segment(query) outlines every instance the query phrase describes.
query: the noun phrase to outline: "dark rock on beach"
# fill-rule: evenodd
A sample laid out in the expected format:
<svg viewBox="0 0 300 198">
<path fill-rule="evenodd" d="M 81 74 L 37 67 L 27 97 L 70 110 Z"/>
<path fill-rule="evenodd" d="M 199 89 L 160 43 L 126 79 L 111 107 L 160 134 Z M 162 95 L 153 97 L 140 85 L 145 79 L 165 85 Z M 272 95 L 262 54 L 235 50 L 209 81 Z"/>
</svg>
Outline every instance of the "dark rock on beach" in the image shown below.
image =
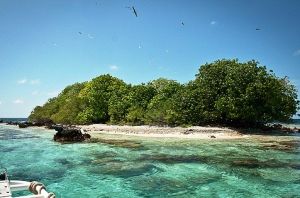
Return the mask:
<svg viewBox="0 0 300 198">
<path fill-rule="evenodd" d="M 5 124 L 10 125 L 18 125 L 20 123 L 18 122 L 13 121 L 9 121 Z"/>
<path fill-rule="evenodd" d="M 26 128 L 31 126 L 35 126 L 34 123 L 28 122 L 22 122 L 18 123 L 19 128 Z"/>
<path fill-rule="evenodd" d="M 48 123 L 44 122 L 10 122 L 12 123 L 8 123 L 6 124 L 13 125 L 18 125 L 20 129 L 21 128 L 25 128 L 35 126 L 39 127 L 44 126 L 49 126 L 47 125 L 51 123 L 46 122 Z"/>
<path fill-rule="evenodd" d="M 189 129 L 185 131 L 182 133 L 186 135 L 188 134 L 192 134 L 194 130 L 193 129 Z"/>
<path fill-rule="evenodd" d="M 296 133 L 300 131 L 300 129 L 296 127 L 287 127 L 283 125 L 278 123 L 273 123 L 275 124 L 269 124 L 260 126 L 260 128 L 258 128 L 264 132 L 273 133 L 271 132 L 280 133 L 280 132 L 283 133 L 287 134 L 292 133 Z"/>
<path fill-rule="evenodd" d="M 46 128 L 51 129 L 53 129 L 57 131 L 58 132 L 62 132 L 64 128 L 64 126 L 62 125 L 56 124 L 58 125 L 51 125 Z"/>
<path fill-rule="evenodd" d="M 25 128 L 29 127 L 29 124 L 27 123 L 20 123 L 18 124 L 19 128 Z"/>
<path fill-rule="evenodd" d="M 88 134 L 83 134 L 81 130 L 81 129 L 75 127 L 61 126 L 53 126 L 53 130 L 54 128 L 57 132 L 54 136 L 54 141 L 61 142 L 81 142 L 91 138 L 92 137 Z"/>
</svg>

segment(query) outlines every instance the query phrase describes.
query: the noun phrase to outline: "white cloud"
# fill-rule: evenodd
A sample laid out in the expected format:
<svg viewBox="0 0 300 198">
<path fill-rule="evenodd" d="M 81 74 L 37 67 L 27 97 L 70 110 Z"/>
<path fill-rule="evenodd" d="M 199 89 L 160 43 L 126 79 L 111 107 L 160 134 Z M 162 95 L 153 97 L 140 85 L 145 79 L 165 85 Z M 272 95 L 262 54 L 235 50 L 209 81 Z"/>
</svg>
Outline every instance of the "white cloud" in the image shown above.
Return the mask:
<svg viewBox="0 0 300 198">
<path fill-rule="evenodd" d="M 19 84 L 25 84 L 30 83 L 28 84 L 35 85 L 40 84 L 40 80 L 39 79 L 35 79 L 31 80 L 24 78 L 25 79 L 21 79 L 16 82 Z"/>
<path fill-rule="evenodd" d="M 114 65 L 110 65 L 109 68 L 114 71 L 118 70 L 119 69 L 118 66 Z"/>
<path fill-rule="evenodd" d="M 0 106 L 2 103 L 2 101 L 0 101 Z"/>
<path fill-rule="evenodd" d="M 216 25 L 218 23 L 216 21 L 212 21 L 211 20 L 210 25 Z"/>
<path fill-rule="evenodd" d="M 40 80 L 38 79 L 34 79 L 36 80 L 30 80 L 30 84 L 34 85 L 39 84 L 40 84 Z"/>
<path fill-rule="evenodd" d="M 296 50 L 293 54 L 295 56 L 300 56 L 300 49 Z"/>
<path fill-rule="evenodd" d="M 24 79 L 18 80 L 17 83 L 19 84 L 23 84 L 27 83 L 27 79 L 25 77 Z"/>
<path fill-rule="evenodd" d="M 24 102 L 24 101 L 20 99 L 17 99 L 12 102 L 15 104 L 23 104 Z"/>
</svg>

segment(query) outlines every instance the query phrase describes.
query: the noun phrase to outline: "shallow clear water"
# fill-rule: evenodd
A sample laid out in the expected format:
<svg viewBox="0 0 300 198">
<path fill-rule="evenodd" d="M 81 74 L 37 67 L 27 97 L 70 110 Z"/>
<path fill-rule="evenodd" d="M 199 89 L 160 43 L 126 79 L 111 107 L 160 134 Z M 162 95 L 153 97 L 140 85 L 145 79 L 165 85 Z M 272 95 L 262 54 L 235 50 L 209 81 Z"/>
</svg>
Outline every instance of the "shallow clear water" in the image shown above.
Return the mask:
<svg viewBox="0 0 300 198">
<path fill-rule="evenodd" d="M 261 137 L 236 140 L 185 140 L 153 139 L 147 140 L 137 137 L 124 140 L 124 137 L 106 136 L 94 143 L 62 144 L 51 141 L 54 131 L 38 129 L 18 129 L 17 127 L 0 125 L 0 166 L 8 168 L 11 180 L 35 180 L 45 183 L 49 191 L 55 192 L 58 198 L 109 197 L 117 198 L 158 197 L 300 197 L 300 137 L 281 136 L 277 137 Z"/>
</svg>

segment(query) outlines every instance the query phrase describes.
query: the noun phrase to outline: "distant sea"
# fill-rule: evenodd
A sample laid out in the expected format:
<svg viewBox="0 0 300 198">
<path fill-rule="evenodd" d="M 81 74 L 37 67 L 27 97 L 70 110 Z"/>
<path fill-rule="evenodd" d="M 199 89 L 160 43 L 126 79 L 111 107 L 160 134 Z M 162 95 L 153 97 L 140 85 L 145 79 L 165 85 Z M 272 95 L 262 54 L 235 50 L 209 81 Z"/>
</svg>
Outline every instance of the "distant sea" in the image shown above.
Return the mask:
<svg viewBox="0 0 300 198">
<path fill-rule="evenodd" d="M 15 121 L 16 122 L 26 121 L 29 119 L 25 118 L 0 118 L 0 120 L 3 120 L 5 122 Z"/>
</svg>

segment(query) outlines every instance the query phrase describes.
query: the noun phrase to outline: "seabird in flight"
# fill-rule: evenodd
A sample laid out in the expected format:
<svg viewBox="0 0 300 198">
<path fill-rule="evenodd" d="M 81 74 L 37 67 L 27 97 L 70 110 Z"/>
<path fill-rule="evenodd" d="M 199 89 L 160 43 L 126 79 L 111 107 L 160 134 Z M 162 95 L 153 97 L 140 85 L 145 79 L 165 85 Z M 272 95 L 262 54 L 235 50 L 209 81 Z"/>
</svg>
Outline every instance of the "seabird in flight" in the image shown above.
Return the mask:
<svg viewBox="0 0 300 198">
<path fill-rule="evenodd" d="M 137 13 L 133 5 L 132 8 L 132 9 L 136 17 L 138 17 Z"/>
<path fill-rule="evenodd" d="M 136 17 L 138 17 L 137 13 L 134 7 L 134 6 L 130 7 L 125 7 L 127 8 L 131 10 L 132 10 L 132 11 Z"/>
</svg>

